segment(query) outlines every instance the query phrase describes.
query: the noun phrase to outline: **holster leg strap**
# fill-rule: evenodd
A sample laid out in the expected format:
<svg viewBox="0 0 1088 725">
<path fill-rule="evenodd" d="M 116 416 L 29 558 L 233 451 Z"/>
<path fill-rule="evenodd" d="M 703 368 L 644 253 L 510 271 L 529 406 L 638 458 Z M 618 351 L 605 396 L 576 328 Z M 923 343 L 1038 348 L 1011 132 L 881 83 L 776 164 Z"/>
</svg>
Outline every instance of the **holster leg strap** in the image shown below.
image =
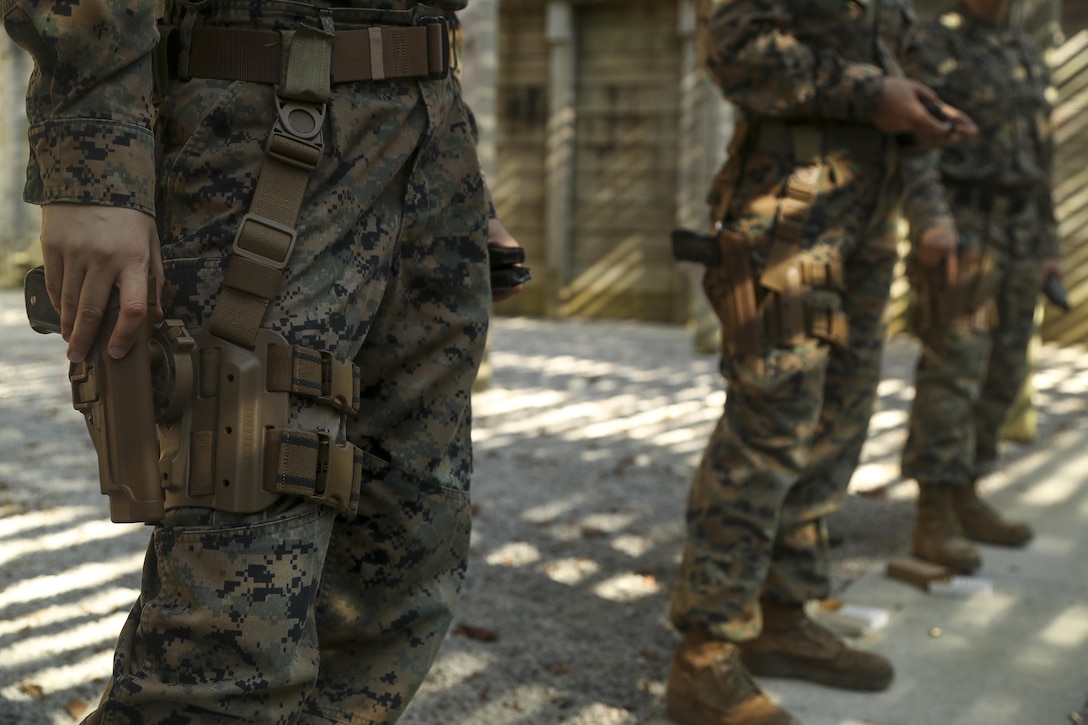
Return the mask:
<svg viewBox="0 0 1088 725">
<path fill-rule="evenodd" d="M 295 345 L 270 347 L 268 353 L 267 387 L 271 391 L 284 391 L 308 398 L 343 413 L 355 414 L 359 411 L 361 375 L 358 366 L 348 360 L 334 357 L 331 353 Z"/>
<path fill-rule="evenodd" d="M 265 487 L 268 491 L 299 496 L 334 508 L 341 512 L 355 514 L 359 504 L 362 475 L 363 455 L 360 449 L 348 442 L 335 442 L 329 435 L 286 429 L 274 429 L 266 431 L 265 450 Z"/>
</svg>

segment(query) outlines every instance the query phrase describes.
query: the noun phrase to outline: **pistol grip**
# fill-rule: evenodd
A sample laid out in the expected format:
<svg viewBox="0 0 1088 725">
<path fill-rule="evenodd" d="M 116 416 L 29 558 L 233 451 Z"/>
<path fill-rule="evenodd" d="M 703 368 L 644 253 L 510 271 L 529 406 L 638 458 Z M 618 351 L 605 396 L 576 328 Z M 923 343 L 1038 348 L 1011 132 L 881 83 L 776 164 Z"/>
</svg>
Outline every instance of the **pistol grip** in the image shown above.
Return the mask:
<svg viewBox="0 0 1088 725">
<path fill-rule="evenodd" d="M 60 315 L 52 305 L 45 284 L 45 278 L 44 267 L 39 266 L 28 271 L 24 278 L 24 294 L 27 317 L 32 329 L 41 334 L 60 333 L 61 329 Z"/>
</svg>

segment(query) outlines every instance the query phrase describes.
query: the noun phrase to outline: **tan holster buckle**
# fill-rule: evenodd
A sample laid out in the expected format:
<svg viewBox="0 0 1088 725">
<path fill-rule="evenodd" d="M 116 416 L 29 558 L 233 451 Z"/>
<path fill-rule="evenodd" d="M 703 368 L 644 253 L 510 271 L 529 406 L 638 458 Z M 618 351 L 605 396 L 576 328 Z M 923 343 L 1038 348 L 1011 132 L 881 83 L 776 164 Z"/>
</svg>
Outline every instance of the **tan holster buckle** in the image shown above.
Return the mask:
<svg viewBox="0 0 1088 725">
<path fill-rule="evenodd" d="M 312 497 L 341 510 L 345 509 L 352 498 L 354 471 L 354 447 L 346 442 L 338 442 L 326 433 L 319 433 L 318 464 L 316 468 L 316 481 L 314 493 Z"/>
</svg>

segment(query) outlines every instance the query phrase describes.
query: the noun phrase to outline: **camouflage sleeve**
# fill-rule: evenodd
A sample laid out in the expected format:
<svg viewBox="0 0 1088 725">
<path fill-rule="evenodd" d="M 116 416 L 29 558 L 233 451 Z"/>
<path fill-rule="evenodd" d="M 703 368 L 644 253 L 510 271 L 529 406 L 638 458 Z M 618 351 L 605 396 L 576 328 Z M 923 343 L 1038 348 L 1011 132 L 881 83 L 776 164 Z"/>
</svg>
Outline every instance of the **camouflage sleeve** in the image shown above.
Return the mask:
<svg viewBox="0 0 1088 725">
<path fill-rule="evenodd" d="M 884 72 L 877 64 L 849 62 L 836 49 L 834 37 L 817 45 L 808 43 L 791 30 L 799 22 L 781 0 L 701 0 L 697 29 L 700 54 L 706 69 L 728 99 L 750 113 L 775 117 L 814 118 L 860 122 L 870 122 L 880 102 Z"/>
<path fill-rule="evenodd" d="M 26 98 L 30 154 L 24 198 L 31 203 L 70 202 L 128 207 L 154 213 L 154 158 L 151 53 L 158 41 L 157 18 L 162 14 L 159 0 L 0 0 L 5 27 L 12 40 L 32 56 L 34 63 Z"/>
<path fill-rule="evenodd" d="M 1040 205 L 1040 217 L 1043 221 L 1043 227 L 1039 254 L 1042 259 L 1062 257 L 1062 248 L 1052 193 L 1049 188 L 1045 193 L 1041 194 Z"/>
<path fill-rule="evenodd" d="M 902 169 L 904 189 L 902 210 L 913 236 L 931 228 L 942 226 L 954 226 L 955 222 L 947 203 L 944 190 L 940 182 L 939 162 L 940 156 L 939 151 L 905 154 Z"/>
<path fill-rule="evenodd" d="M 940 151 L 923 152 L 906 150 L 904 154 L 903 172 L 904 182 L 903 213 L 914 235 L 936 226 L 954 226 L 954 219 L 946 201 L 946 196 L 940 178 Z M 902 64 L 906 75 L 927 85 L 940 95 L 944 84 L 944 70 L 947 66 L 942 61 L 948 51 L 938 40 L 921 29 L 912 30 L 911 39 L 902 56 Z"/>
<path fill-rule="evenodd" d="M 1041 191 L 1038 199 L 1039 214 L 1042 224 L 1039 252 L 1039 257 L 1044 259 L 1051 258 L 1057 258 L 1062 256 L 1062 248 L 1053 196 L 1052 186 Z M 1052 178 L 1052 162 L 1048 167 L 1048 178 Z M 1048 145 L 1053 146 L 1052 142 Z"/>
</svg>

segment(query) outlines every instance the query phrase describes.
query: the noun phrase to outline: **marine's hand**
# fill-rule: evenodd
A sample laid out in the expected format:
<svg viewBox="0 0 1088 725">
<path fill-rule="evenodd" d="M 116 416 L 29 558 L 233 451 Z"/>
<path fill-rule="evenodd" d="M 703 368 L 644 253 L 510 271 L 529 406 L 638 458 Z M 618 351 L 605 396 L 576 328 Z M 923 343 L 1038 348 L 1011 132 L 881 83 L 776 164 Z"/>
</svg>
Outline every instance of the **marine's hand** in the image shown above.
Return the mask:
<svg viewBox="0 0 1088 725">
<path fill-rule="evenodd" d="M 883 90 L 880 103 L 871 122 L 887 134 L 909 134 L 914 136 L 920 146 L 925 149 L 945 147 L 963 138 L 976 135 L 978 129 L 968 116 L 957 109 L 941 103 L 935 93 L 925 85 L 911 79 L 888 76 L 883 79 Z M 926 108 L 925 102 L 940 108 L 945 118 L 939 118 Z"/>
<path fill-rule="evenodd" d="M 116 285 L 120 290 L 120 309 L 118 321 L 109 341 L 108 350 L 112 357 L 119 358 L 128 352 L 151 304 L 159 317 L 163 314 L 158 302 L 163 280 L 163 271 L 155 220 L 149 215 L 137 210 L 115 207 L 65 203 L 52 203 L 42 207 L 41 243 L 45 265 L 46 285 L 52 304 L 60 312 L 62 337 L 68 342 L 68 359 L 79 362 L 85 358 L 94 340 L 112 289 Z M 148 273 L 154 276 L 156 283 L 155 300 L 148 300 Z"/>
<path fill-rule="evenodd" d="M 498 218 L 493 217 L 489 220 L 487 245 L 508 248 L 517 248 L 521 246 L 513 237 Z M 493 302 L 499 302 L 510 298 L 522 290 L 523 284 L 508 289 L 491 293 Z"/>
<path fill-rule="evenodd" d="M 978 135 L 979 129 L 973 120 L 963 112 L 958 109 L 943 102 L 939 102 L 939 106 L 943 111 L 945 116 L 952 124 L 952 130 L 948 135 L 949 137 L 944 145 L 948 145 L 956 142 L 962 139 L 974 137 Z"/>
<path fill-rule="evenodd" d="M 1042 260 L 1040 285 L 1044 285 L 1051 276 L 1056 276 L 1059 281 L 1064 281 L 1064 274 L 1062 268 L 1062 261 L 1060 257 L 1050 257 Z"/>
<path fill-rule="evenodd" d="M 927 267 L 935 267 L 944 263 L 946 283 L 950 286 L 955 284 L 958 274 L 958 236 L 955 228 L 948 226 L 934 226 L 923 231 L 919 239 L 919 247 L 917 251 L 918 260 Z"/>
</svg>

